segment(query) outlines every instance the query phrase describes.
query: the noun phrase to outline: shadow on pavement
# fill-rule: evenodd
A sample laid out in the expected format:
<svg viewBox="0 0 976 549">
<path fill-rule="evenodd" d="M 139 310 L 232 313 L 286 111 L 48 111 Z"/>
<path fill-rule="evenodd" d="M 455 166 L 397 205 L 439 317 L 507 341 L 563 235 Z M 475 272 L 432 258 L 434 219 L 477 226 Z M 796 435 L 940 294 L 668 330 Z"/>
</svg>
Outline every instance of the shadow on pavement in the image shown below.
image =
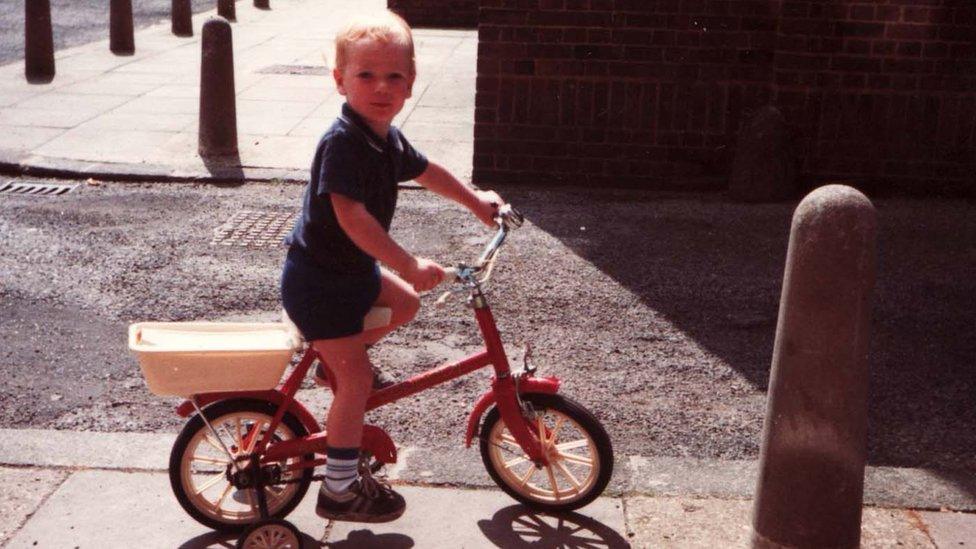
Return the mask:
<svg viewBox="0 0 976 549">
<path fill-rule="evenodd" d="M 333 549 L 407 549 L 415 546 L 414 540 L 408 536 L 396 533 L 388 533 L 376 534 L 369 530 L 353 530 L 345 540 L 325 543 L 324 546 Z"/>
<path fill-rule="evenodd" d="M 495 546 L 508 549 L 539 547 L 579 548 L 594 549 L 604 548 L 613 549 L 631 547 L 623 537 L 610 527 L 594 519 L 577 513 L 543 514 L 535 512 L 521 505 L 514 505 L 502 509 L 495 513 L 490 520 L 480 520 L 478 525 L 485 537 Z"/>
<path fill-rule="evenodd" d="M 237 535 L 218 532 L 210 532 L 190 539 L 180 545 L 178 549 L 196 549 L 221 548 L 232 548 L 236 546 L 237 539 Z"/>
<path fill-rule="evenodd" d="M 358 531 L 350 535 L 349 540 L 335 544 L 323 544 L 305 533 L 301 533 L 301 546 L 306 549 L 316 549 L 322 547 L 334 547 L 338 548 L 359 547 L 369 548 L 376 547 L 396 549 L 412 547 L 414 543 L 408 537 L 397 534 L 376 536 L 370 532 L 366 532 L 372 537 L 364 540 L 352 538 Z M 231 549 L 237 547 L 238 535 L 218 532 L 210 532 L 190 539 L 180 545 L 178 549 L 209 549 L 224 548 Z M 399 543 L 400 539 L 389 539 L 392 538 L 405 538 L 410 542 L 407 544 Z"/>
<path fill-rule="evenodd" d="M 672 195 L 623 191 L 545 190 L 503 186 L 499 192 L 522 210 L 527 219 L 624 287 L 698 345 L 720 359 L 762 392 L 767 388 L 791 218 L 797 203 L 750 205 L 730 202 L 720 195 Z M 972 366 L 976 351 L 976 308 L 972 297 L 976 294 L 976 245 L 976 208 L 966 201 L 887 199 L 875 201 L 879 221 L 877 277 L 872 315 L 869 444 L 869 464 L 976 471 L 972 448 L 976 446 L 976 370 Z M 644 334 L 648 345 L 661 343 L 656 334 Z M 663 342 L 670 346 L 688 344 Z"/>
</svg>

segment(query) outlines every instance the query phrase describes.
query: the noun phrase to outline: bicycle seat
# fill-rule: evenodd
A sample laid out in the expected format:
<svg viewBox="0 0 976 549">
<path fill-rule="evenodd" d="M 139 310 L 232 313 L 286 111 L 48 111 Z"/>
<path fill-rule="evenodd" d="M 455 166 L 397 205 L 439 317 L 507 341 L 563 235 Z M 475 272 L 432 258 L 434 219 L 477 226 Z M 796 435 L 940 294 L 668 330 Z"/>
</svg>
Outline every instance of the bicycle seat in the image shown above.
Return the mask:
<svg viewBox="0 0 976 549">
<path fill-rule="evenodd" d="M 364 318 L 364 331 L 382 327 L 389 325 L 392 317 L 392 309 L 388 307 L 373 307 Z M 290 319 L 286 311 L 282 309 L 281 314 L 282 322 L 290 334 L 292 341 L 292 345 L 295 350 L 301 350 L 305 342 L 303 335 L 296 325 Z"/>
</svg>

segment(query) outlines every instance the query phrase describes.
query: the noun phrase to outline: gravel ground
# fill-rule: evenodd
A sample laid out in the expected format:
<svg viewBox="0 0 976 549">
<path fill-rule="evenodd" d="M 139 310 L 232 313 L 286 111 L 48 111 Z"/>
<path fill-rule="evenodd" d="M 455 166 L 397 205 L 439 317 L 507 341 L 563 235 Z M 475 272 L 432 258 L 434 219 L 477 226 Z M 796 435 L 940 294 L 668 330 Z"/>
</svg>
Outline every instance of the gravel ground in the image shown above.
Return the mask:
<svg viewBox="0 0 976 549">
<path fill-rule="evenodd" d="M 56 50 L 109 38 L 109 0 L 50 0 L 54 45 Z M 0 65 L 24 59 L 24 34 L 25 0 L 3 0 L 3 6 L 0 10 Z M 132 0 L 133 22 L 136 29 L 146 27 L 169 19 L 172 0 Z M 191 0 L 191 5 L 194 13 L 215 9 L 216 3 L 212 0 Z M 138 39 L 135 47 L 139 49 Z"/>
<path fill-rule="evenodd" d="M 513 187 L 501 192 L 526 214 L 527 225 L 510 237 L 488 294 L 507 345 L 518 351 L 530 341 L 541 374 L 561 377 L 564 393 L 584 403 L 606 423 L 619 455 L 757 458 L 792 204 L 746 205 L 732 203 L 719 196 L 555 189 L 544 191 Z M 212 230 L 240 209 L 288 212 L 298 207 L 301 187 L 270 183 L 231 187 L 178 184 L 99 184 L 53 198 L 0 197 L 0 361 L 7 381 L 0 390 L 0 426 L 103 430 L 174 431 L 181 422 L 171 412 L 175 400 L 151 396 L 125 343 L 126 324 L 140 320 L 277 318 L 277 279 L 283 250 L 211 246 Z M 976 421 L 972 397 L 976 387 L 972 265 L 976 259 L 976 216 L 971 202 L 880 200 L 879 274 L 874 311 L 869 451 L 871 464 L 975 469 Z M 473 350 L 480 344 L 475 324 L 459 299 L 437 307 L 431 294 L 416 321 L 392 335 L 372 352 L 375 362 L 402 377 Z M 459 442 L 470 406 L 486 385 L 488 372 L 480 372 L 373 413 L 372 421 L 389 429 L 399 444 L 423 445 Z M 408 249 L 448 263 L 472 259 L 489 235 L 462 211 L 422 191 L 403 191 L 393 233 Z"/>
</svg>

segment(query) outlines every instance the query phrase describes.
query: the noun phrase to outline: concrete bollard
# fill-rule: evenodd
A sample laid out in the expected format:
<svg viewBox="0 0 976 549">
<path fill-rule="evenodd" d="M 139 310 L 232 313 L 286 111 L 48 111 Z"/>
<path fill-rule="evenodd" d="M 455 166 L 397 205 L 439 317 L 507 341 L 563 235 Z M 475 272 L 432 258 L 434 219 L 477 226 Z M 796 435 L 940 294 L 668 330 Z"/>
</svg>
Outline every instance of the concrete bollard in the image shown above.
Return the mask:
<svg viewBox="0 0 976 549">
<path fill-rule="evenodd" d="M 177 36 L 188 37 L 193 35 L 191 0 L 172 0 L 171 9 L 171 17 L 172 33 Z"/>
<path fill-rule="evenodd" d="M 866 443 L 870 303 L 875 279 L 876 212 L 870 201 L 854 188 L 830 184 L 812 191 L 797 207 L 792 222 L 774 350 L 753 517 L 753 547 L 859 547 Z"/>
<path fill-rule="evenodd" d="M 255 8 L 264 9 L 270 9 L 269 0 L 253 0 L 253 4 Z"/>
<path fill-rule="evenodd" d="M 198 151 L 201 156 L 217 156 L 234 155 L 238 153 L 237 141 L 236 110 L 231 24 L 221 17 L 212 17 L 203 24 L 199 121 L 199 140 Z"/>
<path fill-rule="evenodd" d="M 111 0 L 110 5 L 110 51 L 118 55 L 131 55 L 135 53 L 133 22 L 132 0 Z"/>
<path fill-rule="evenodd" d="M 218 16 L 222 17 L 230 21 L 236 21 L 236 0 L 218 0 L 217 11 Z"/>
<path fill-rule="evenodd" d="M 50 4 L 49 0 L 26 0 L 25 5 L 25 76 L 29 83 L 47 83 L 53 80 L 55 73 L 55 66 Z"/>
</svg>

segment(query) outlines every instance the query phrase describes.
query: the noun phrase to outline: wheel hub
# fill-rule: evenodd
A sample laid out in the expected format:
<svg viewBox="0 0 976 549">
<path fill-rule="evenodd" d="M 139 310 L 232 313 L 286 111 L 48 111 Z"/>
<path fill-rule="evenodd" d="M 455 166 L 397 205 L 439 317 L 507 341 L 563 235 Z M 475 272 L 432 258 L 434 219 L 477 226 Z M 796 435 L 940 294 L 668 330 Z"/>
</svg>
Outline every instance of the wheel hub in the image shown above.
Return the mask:
<svg viewBox="0 0 976 549">
<path fill-rule="evenodd" d="M 228 464 L 225 475 L 228 480 L 236 489 L 241 490 L 253 488 L 257 483 L 257 479 L 251 468 L 244 468 L 234 471 L 232 464 Z M 265 486 L 275 484 L 281 482 L 281 467 L 277 464 L 271 464 L 260 468 L 259 473 Z"/>
</svg>

